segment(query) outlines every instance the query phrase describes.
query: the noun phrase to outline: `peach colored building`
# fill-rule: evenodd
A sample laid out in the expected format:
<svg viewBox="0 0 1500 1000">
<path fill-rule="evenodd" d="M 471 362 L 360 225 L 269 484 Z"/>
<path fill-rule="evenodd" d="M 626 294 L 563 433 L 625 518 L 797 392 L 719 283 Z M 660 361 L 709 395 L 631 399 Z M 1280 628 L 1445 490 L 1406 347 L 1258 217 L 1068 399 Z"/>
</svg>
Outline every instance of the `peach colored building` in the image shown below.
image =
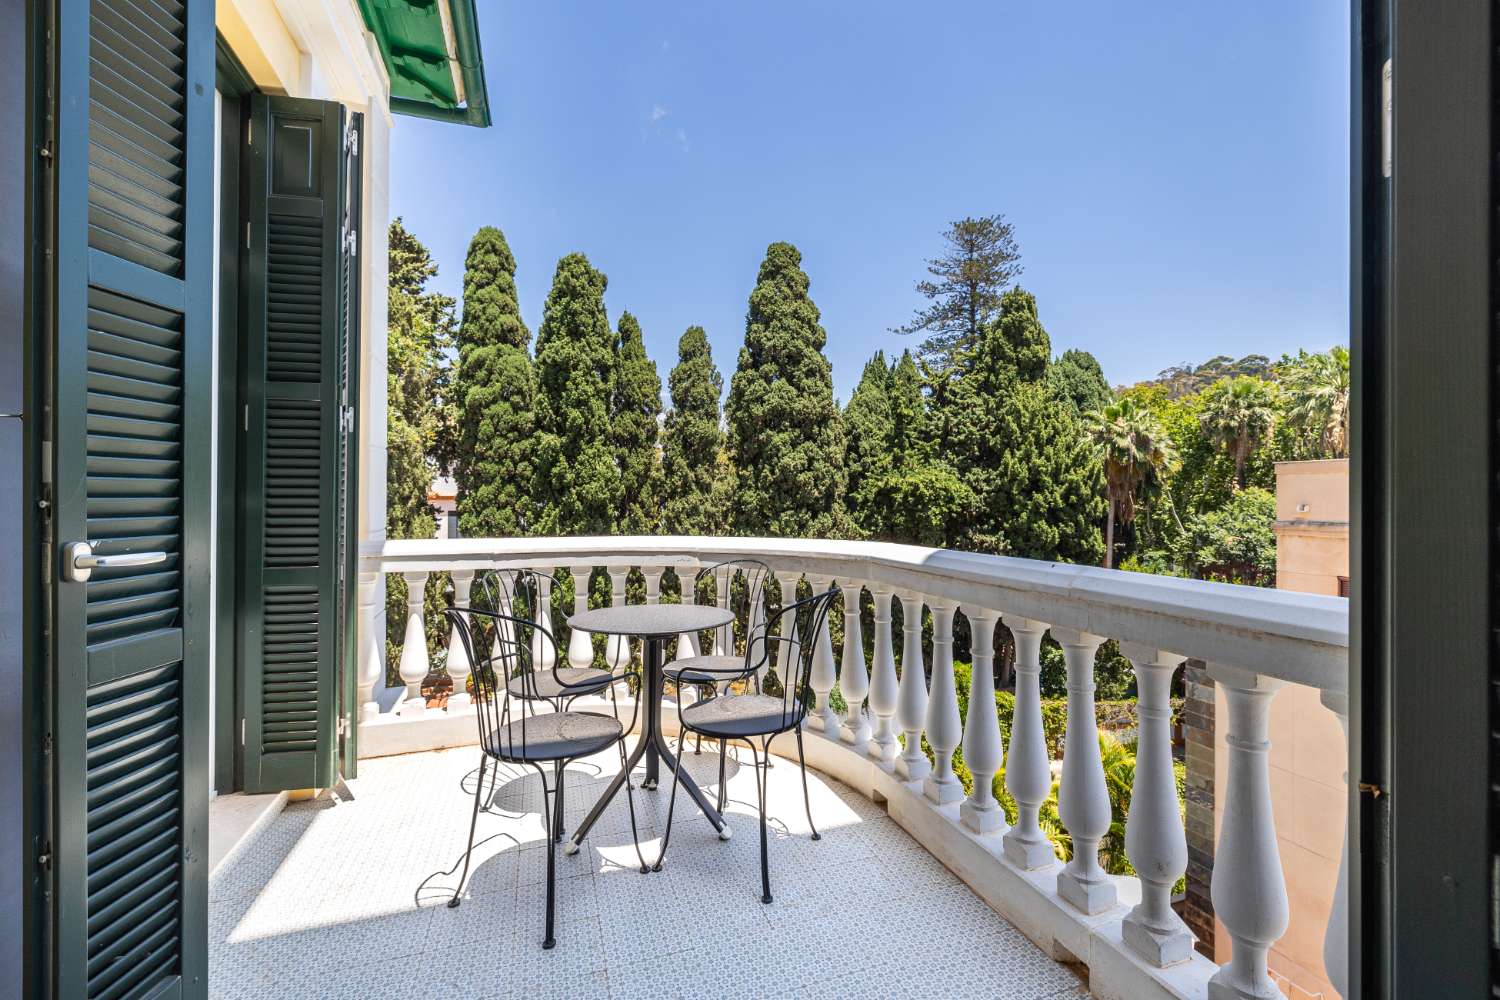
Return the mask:
<svg viewBox="0 0 1500 1000">
<path fill-rule="evenodd" d="M 1269 966 L 1290 1000 L 1337 996 L 1324 971 L 1323 938 L 1332 902 L 1344 833 L 1343 821 L 1329 822 L 1345 812 L 1346 741 L 1337 718 L 1322 704 L 1317 689 L 1287 683 L 1271 703 L 1269 739 L 1272 805 L 1289 900 L 1289 930 L 1272 948 Z M 1347 597 L 1349 566 L 1349 498 L 1347 459 L 1277 463 L 1277 588 Z M 1226 755 L 1221 726 L 1215 736 L 1216 787 L 1224 788 Z M 1215 939 L 1219 959 L 1228 960 L 1228 937 L 1220 927 Z M 1217 692 L 1217 718 L 1225 718 L 1224 695 Z M 1222 801 L 1215 806 L 1215 826 L 1222 820 Z"/>
</svg>

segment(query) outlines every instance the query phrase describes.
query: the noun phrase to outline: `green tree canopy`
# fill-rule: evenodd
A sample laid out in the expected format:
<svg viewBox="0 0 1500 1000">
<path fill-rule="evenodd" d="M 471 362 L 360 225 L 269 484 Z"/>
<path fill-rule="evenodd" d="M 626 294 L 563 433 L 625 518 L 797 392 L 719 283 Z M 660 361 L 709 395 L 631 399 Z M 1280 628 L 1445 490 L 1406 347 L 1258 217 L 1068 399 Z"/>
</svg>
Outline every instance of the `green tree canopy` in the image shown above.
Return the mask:
<svg viewBox="0 0 1500 1000">
<path fill-rule="evenodd" d="M 891 400 L 888 391 L 892 373 L 887 367 L 883 353 L 878 352 L 867 362 L 861 378 L 844 410 L 843 416 L 846 439 L 845 467 L 847 475 L 846 505 L 856 525 L 866 531 L 873 531 L 874 488 L 893 465 Z"/>
<path fill-rule="evenodd" d="M 848 531 L 844 511 L 843 428 L 833 395 L 830 364 L 822 352 L 827 339 L 816 307 L 808 295 L 809 279 L 802 269 L 800 252 L 788 242 L 770 244 L 749 300 L 745 336 L 726 407 L 729 447 L 735 474 L 731 519 L 737 532 L 788 537 L 831 537 Z"/>
<path fill-rule="evenodd" d="M 910 352 L 903 351 L 901 358 L 892 365 L 887 390 L 890 403 L 891 426 L 890 451 L 897 461 L 908 461 L 926 457 L 931 452 L 934 443 L 930 436 L 931 424 L 923 391 L 922 377 Z"/>
<path fill-rule="evenodd" d="M 1277 372 L 1288 399 L 1288 422 L 1299 437 L 1299 451 L 1308 457 L 1323 458 L 1348 458 L 1350 442 L 1350 357 L 1348 348 L 1338 344 L 1325 354 L 1300 351 L 1296 358 L 1285 358 L 1277 367 Z"/>
<path fill-rule="evenodd" d="M 620 490 L 609 420 L 614 366 L 614 335 L 609 326 L 603 299 L 608 280 L 580 253 L 572 253 L 559 260 L 537 337 L 536 364 L 538 389 L 535 497 L 540 534 L 608 534 L 614 526 Z"/>
<path fill-rule="evenodd" d="M 660 522 L 659 502 L 661 473 L 657 455 L 658 421 L 661 411 L 661 383 L 655 363 L 647 356 L 639 322 L 627 310 L 619 317 L 611 425 L 620 480 L 620 502 L 614 530 L 622 534 L 648 534 L 656 531 Z"/>
<path fill-rule="evenodd" d="M 869 490 L 872 500 L 864 512 L 868 523 L 860 525 L 880 539 L 936 547 L 942 547 L 960 526 L 973 517 L 979 500 L 972 491 L 948 466 L 935 462 L 914 462 L 893 468 L 874 479 Z"/>
<path fill-rule="evenodd" d="M 720 425 L 720 401 L 724 382 L 714 363 L 705 331 L 699 326 L 692 326 L 679 338 L 678 362 L 671 371 L 668 380 L 672 406 L 665 419 L 663 431 L 662 530 L 669 534 L 711 534 L 724 529 L 723 503 L 714 501 L 715 486 L 719 481 L 719 459 L 723 444 L 723 432 Z"/>
<path fill-rule="evenodd" d="M 1008 366 L 1021 381 L 1035 382 L 1045 378 L 1051 355 L 1050 338 L 1039 320 L 1035 296 L 1017 286 L 1003 294 L 999 313 L 992 325 L 996 337 L 991 338 L 990 348 L 996 355 L 995 363 Z"/>
<path fill-rule="evenodd" d="M 1233 493 L 1224 507 L 1189 517 L 1177 551 L 1178 563 L 1197 577 L 1267 586 L 1275 585 L 1276 544 L 1274 528 L 1277 507 L 1274 494 L 1264 489 L 1250 487 Z"/>
<path fill-rule="evenodd" d="M 531 491 L 536 388 L 529 348 L 530 334 L 521 317 L 515 279 L 516 262 L 500 229 L 482 227 L 471 240 L 466 259 L 462 321 L 458 331 L 458 405 L 455 473 L 460 533 L 468 537 L 505 537 L 525 535 L 532 529 Z"/>
<path fill-rule="evenodd" d="M 1071 403 L 1075 413 L 1080 415 L 1101 409 L 1112 401 L 1114 394 L 1104 376 L 1100 364 L 1092 354 L 1086 351 L 1069 349 L 1047 369 L 1047 379 L 1058 397 Z"/>
<path fill-rule="evenodd" d="M 1127 397 L 1084 415 L 1084 424 L 1101 454 L 1108 505 L 1105 538 L 1105 567 L 1111 566 L 1113 558 L 1113 528 L 1115 520 L 1126 525 L 1134 520 L 1137 493 L 1151 477 L 1175 469 L 1179 460 L 1172 442 L 1151 410 L 1138 405 L 1135 399 Z"/>
<path fill-rule="evenodd" d="M 1276 420 L 1276 391 L 1272 384 L 1252 376 L 1237 376 L 1217 382 L 1203 393 L 1203 408 L 1200 414 L 1201 425 L 1207 438 L 1233 460 L 1237 484 L 1242 489 L 1247 485 L 1246 466 L 1254 450 L 1269 439 Z"/>
<path fill-rule="evenodd" d="M 915 289 L 931 303 L 918 311 L 909 324 L 895 329 L 898 333 L 926 335 L 919 349 L 924 359 L 941 369 L 953 365 L 961 353 L 972 348 L 978 342 L 980 329 L 995 317 L 1001 306 L 1001 292 L 1021 273 L 1020 254 L 1011 225 L 999 214 L 978 218 L 968 217 L 950 223 L 941 235 L 943 250 L 939 256 L 927 261 L 928 278 L 918 282 Z"/>
</svg>

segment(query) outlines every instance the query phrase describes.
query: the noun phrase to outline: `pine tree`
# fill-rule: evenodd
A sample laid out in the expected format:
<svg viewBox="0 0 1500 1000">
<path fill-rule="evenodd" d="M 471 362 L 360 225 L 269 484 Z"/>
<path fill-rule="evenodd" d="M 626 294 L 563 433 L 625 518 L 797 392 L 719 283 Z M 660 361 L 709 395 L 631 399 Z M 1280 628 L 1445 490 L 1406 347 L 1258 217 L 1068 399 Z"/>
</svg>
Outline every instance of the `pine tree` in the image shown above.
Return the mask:
<svg viewBox="0 0 1500 1000">
<path fill-rule="evenodd" d="M 726 409 L 731 459 L 735 471 L 731 523 L 739 533 L 794 537 L 826 537 L 848 532 L 849 525 L 844 512 L 843 432 L 838 408 L 833 396 L 830 364 L 822 352 L 826 339 L 817 308 L 808 296 L 809 279 L 800 267 L 801 255 L 791 243 L 770 244 L 749 300 L 745 334 Z"/>
<path fill-rule="evenodd" d="M 1075 414 L 1081 415 L 1100 410 L 1113 401 L 1114 394 L 1103 374 L 1100 364 L 1092 354 L 1086 351 L 1069 349 L 1047 369 L 1047 380 L 1059 398 L 1071 403 Z"/>
<path fill-rule="evenodd" d="M 931 425 L 923 392 L 921 376 L 910 351 L 903 351 L 902 357 L 892 366 L 888 386 L 892 423 L 890 445 L 892 455 L 902 460 L 924 457 L 932 452 L 934 443 L 930 438 Z"/>
<path fill-rule="evenodd" d="M 1050 348 L 1036 315 L 1035 300 L 1027 293 L 1017 291 L 1006 294 L 1006 311 L 986 328 L 960 375 L 946 380 L 942 415 L 943 454 L 977 498 L 971 516 L 956 526 L 952 543 L 968 548 L 1034 558 L 1096 564 L 1103 554 L 1100 532 L 1104 511 L 1102 475 L 1092 446 L 1069 404 L 1057 398 L 1043 379 Z"/>
<path fill-rule="evenodd" d="M 844 410 L 843 417 L 846 436 L 845 468 L 847 477 L 846 503 L 851 517 L 857 526 L 867 532 L 875 530 L 873 487 L 889 472 L 896 457 L 891 450 L 893 428 L 891 399 L 888 390 L 892 372 L 887 367 L 883 353 L 877 352 L 866 365 L 861 378 Z"/>
<path fill-rule="evenodd" d="M 528 351 L 530 335 L 520 315 L 515 279 L 516 263 L 501 230 L 489 226 L 481 228 L 471 241 L 466 258 L 462 323 L 459 328 L 458 443 L 455 470 L 460 533 L 467 537 L 507 537 L 525 535 L 535 526 L 530 499 L 536 385 Z"/>
<path fill-rule="evenodd" d="M 608 534 L 614 525 L 620 489 L 609 419 L 614 363 L 614 339 L 602 301 L 608 280 L 579 252 L 560 259 L 545 306 L 536 346 L 537 399 L 536 416 L 537 435 L 533 499 L 537 508 L 538 534 Z"/>
<path fill-rule="evenodd" d="M 942 234 L 944 249 L 940 257 L 926 261 L 930 279 L 918 282 L 915 289 L 932 303 L 918 312 L 910 323 L 895 330 L 899 333 L 923 333 L 927 336 L 919 348 L 923 358 L 940 369 L 952 366 L 963 352 L 971 350 L 978 341 L 981 329 L 993 319 L 1001 307 L 1001 292 L 1021 273 L 1020 256 L 1011 225 L 1000 215 L 977 218 L 968 217 L 951 223 Z"/>
<path fill-rule="evenodd" d="M 662 531 L 668 534 L 703 535 L 716 533 L 724 528 L 723 505 L 713 501 L 724 437 L 720 424 L 720 401 L 724 382 L 714 363 L 705 331 L 697 325 L 687 329 L 678 343 L 678 362 L 668 376 L 672 407 L 665 419 L 663 431 L 662 478 Z"/>
<path fill-rule="evenodd" d="M 661 476 L 657 450 L 661 396 L 661 383 L 655 364 L 647 355 L 639 322 L 626 310 L 619 318 L 611 416 L 611 427 L 620 479 L 620 501 L 614 528 L 619 534 L 649 534 L 657 531 L 660 521 L 659 499 Z"/>
</svg>

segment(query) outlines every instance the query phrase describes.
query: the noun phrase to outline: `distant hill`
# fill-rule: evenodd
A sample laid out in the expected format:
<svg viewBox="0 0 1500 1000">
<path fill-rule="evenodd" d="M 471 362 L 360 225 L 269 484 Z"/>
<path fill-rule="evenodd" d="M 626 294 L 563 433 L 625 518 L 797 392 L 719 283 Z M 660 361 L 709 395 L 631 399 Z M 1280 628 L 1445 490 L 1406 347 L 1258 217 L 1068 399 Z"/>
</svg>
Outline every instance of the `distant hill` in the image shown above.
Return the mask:
<svg viewBox="0 0 1500 1000">
<path fill-rule="evenodd" d="M 1186 363 L 1162 370 L 1155 379 L 1146 380 L 1136 385 L 1159 385 L 1165 387 L 1169 398 L 1174 399 L 1195 393 L 1224 378 L 1245 375 L 1263 379 L 1274 378 L 1273 363 L 1266 355 L 1252 354 L 1236 360 L 1226 355 L 1217 356 L 1197 365 Z"/>
</svg>

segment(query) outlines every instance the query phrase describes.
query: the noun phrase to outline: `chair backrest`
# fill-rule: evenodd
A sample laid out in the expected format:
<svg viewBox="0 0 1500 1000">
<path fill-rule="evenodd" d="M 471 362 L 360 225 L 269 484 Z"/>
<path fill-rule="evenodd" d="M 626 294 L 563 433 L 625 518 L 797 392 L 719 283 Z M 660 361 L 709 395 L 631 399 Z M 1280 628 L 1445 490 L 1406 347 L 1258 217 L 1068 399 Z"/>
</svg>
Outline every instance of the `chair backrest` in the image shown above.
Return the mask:
<svg viewBox="0 0 1500 1000">
<path fill-rule="evenodd" d="M 769 634 L 766 638 L 772 660 L 777 666 L 783 717 L 788 726 L 801 723 L 813 697 L 810 680 L 819 634 L 826 627 L 829 610 L 840 589 L 835 586 L 772 611 L 773 620 L 780 625 L 779 634 Z"/>
<path fill-rule="evenodd" d="M 534 570 L 523 569 L 492 569 L 481 572 L 475 578 L 472 605 L 477 608 L 528 620 L 539 618 L 535 604 L 539 591 Z"/>
<path fill-rule="evenodd" d="M 473 665 L 474 704 L 481 748 L 505 756 L 525 756 L 528 711 L 521 707 L 512 719 L 509 703 L 512 680 L 520 679 L 527 697 L 537 698 L 534 646 L 549 644 L 553 653 L 551 671 L 556 672 L 556 642 L 551 632 L 532 621 L 481 607 L 450 607 L 444 610 Z"/>
<path fill-rule="evenodd" d="M 770 572 L 767 565 L 757 560 L 736 559 L 701 568 L 694 578 L 694 603 L 712 603 L 735 613 L 734 621 L 704 634 L 711 635 L 711 643 L 702 649 L 705 654 L 736 655 L 743 650 L 749 661 L 753 651 L 749 648 L 753 634 L 766 617 L 764 605 L 764 583 Z"/>
</svg>

